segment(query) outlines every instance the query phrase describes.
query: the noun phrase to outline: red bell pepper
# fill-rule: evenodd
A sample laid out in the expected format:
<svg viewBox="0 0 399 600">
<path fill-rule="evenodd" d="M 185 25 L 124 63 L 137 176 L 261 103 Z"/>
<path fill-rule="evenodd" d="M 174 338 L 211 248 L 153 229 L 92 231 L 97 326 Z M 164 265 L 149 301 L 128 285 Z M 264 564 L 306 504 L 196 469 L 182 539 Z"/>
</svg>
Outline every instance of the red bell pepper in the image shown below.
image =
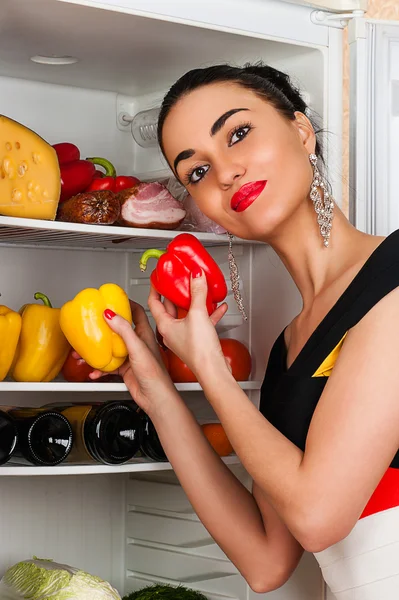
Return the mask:
<svg viewBox="0 0 399 600">
<path fill-rule="evenodd" d="M 105 190 L 109 190 L 117 193 L 125 189 L 134 187 L 140 180 L 132 176 L 116 176 L 116 171 L 112 164 L 108 160 L 98 157 L 94 157 L 85 159 L 96 165 L 102 166 L 105 170 L 105 176 L 99 179 L 93 179 L 86 191 Z"/>
<path fill-rule="evenodd" d="M 61 185 L 60 203 L 79 193 L 84 191 L 92 181 L 95 173 L 95 167 L 91 162 L 84 160 L 80 160 L 80 153 L 78 148 L 73 143 L 58 143 L 53 146 L 57 154 L 60 167 Z"/>
<path fill-rule="evenodd" d="M 73 144 L 68 142 L 60 143 L 52 145 L 55 150 L 58 158 L 59 164 L 65 164 L 71 162 L 76 161 L 80 159 L 80 152 L 77 146 Z"/>
<path fill-rule="evenodd" d="M 207 305 L 208 313 L 212 314 L 218 303 L 223 301 L 227 294 L 227 288 L 224 276 L 217 264 L 198 239 L 190 233 L 183 233 L 178 235 L 168 245 L 165 251 L 154 249 L 146 250 L 141 257 L 140 264 L 140 269 L 145 272 L 148 258 L 159 258 L 156 268 L 150 276 L 151 283 L 160 294 L 174 303 L 177 307 L 188 310 L 191 302 L 190 285 L 191 270 L 201 267 L 206 277 L 208 286 Z"/>
</svg>

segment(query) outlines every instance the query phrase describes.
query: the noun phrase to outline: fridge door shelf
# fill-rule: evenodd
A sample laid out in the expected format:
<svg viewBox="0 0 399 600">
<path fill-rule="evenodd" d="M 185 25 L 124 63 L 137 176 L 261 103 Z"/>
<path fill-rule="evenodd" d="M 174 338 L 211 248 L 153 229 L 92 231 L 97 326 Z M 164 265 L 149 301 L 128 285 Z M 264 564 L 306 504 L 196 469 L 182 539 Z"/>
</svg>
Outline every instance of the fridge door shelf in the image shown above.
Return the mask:
<svg viewBox="0 0 399 600">
<path fill-rule="evenodd" d="M 11 476 L 76 475 L 98 475 L 111 473 L 115 474 L 128 473 L 139 473 L 161 471 L 172 471 L 172 465 L 168 462 L 157 462 L 146 459 L 134 459 L 128 463 L 120 465 L 114 465 L 96 464 L 88 465 L 68 464 L 66 463 L 51 467 L 31 465 L 26 461 L 18 463 L 18 459 L 12 459 L 9 463 L 0 466 L 0 476 Z M 237 465 L 241 463 L 239 459 L 235 454 L 221 458 L 226 465 Z"/>
<path fill-rule="evenodd" d="M 109 383 L 89 382 L 75 383 L 64 381 L 40 382 L 24 382 L 4 381 L 0 383 L 0 392 L 82 392 L 113 392 L 128 393 L 127 386 L 123 383 Z M 179 392 L 200 392 L 202 389 L 199 383 L 176 383 L 175 386 Z M 261 381 L 248 381 L 238 382 L 239 386 L 244 390 L 260 390 L 261 385 Z"/>
<path fill-rule="evenodd" d="M 158 240 L 165 245 L 183 231 L 134 228 L 114 226 L 91 225 L 76 223 L 69 223 L 0 216 L 0 246 L 41 247 L 48 247 L 62 249 L 101 250 L 125 251 L 130 250 L 141 250 L 154 247 Z M 219 234 L 199 232 L 192 232 L 205 246 L 219 246 L 228 244 L 228 237 L 224 234 Z M 252 244 L 255 242 L 240 239 L 240 243 Z"/>
</svg>

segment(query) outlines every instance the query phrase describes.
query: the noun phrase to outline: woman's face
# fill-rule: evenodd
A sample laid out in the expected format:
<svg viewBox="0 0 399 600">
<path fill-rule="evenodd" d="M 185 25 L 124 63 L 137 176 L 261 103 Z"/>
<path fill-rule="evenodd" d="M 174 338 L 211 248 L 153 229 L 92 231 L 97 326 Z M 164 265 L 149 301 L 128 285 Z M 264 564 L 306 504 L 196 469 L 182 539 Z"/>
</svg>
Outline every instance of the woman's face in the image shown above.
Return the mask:
<svg viewBox="0 0 399 600">
<path fill-rule="evenodd" d="M 309 195 L 312 177 L 312 169 L 308 157 L 315 149 L 315 136 L 311 124 L 302 113 L 296 113 L 296 119 L 290 122 L 272 106 L 252 92 L 234 83 L 227 82 L 208 85 L 196 90 L 179 100 L 168 115 L 163 128 L 163 144 L 167 159 L 178 178 L 185 186 L 204 214 L 240 238 L 268 241 L 279 233 L 287 222 L 305 202 Z"/>
</svg>

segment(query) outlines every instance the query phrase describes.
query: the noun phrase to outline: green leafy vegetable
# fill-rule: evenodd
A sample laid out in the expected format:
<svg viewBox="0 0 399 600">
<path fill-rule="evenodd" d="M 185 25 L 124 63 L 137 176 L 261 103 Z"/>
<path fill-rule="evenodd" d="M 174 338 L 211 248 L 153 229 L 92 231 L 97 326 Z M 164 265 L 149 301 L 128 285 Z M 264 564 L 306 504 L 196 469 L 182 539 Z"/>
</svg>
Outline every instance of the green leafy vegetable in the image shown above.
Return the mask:
<svg viewBox="0 0 399 600">
<path fill-rule="evenodd" d="M 69 566 L 56 563 L 50 560 L 36 559 L 23 561 L 8 569 L 0 583 L 0 600 L 121 600 L 119 594 L 111 585 L 100 578 Z"/>
<path fill-rule="evenodd" d="M 167 585 L 153 585 L 131 593 L 123 597 L 123 600 L 207 600 L 203 594 L 194 590 L 181 586 L 175 587 Z"/>
</svg>

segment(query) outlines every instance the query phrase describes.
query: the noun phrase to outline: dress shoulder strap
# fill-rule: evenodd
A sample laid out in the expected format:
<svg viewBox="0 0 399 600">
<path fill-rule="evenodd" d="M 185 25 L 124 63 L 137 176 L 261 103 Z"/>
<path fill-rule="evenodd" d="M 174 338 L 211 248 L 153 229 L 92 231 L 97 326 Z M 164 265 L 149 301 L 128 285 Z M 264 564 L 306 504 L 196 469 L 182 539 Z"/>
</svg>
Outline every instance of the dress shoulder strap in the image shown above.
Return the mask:
<svg viewBox="0 0 399 600">
<path fill-rule="evenodd" d="M 354 326 L 384 297 L 399 285 L 399 230 L 396 230 L 386 238 L 374 251 L 332 308 L 313 333 L 292 366 L 292 374 L 304 373 L 311 375 L 317 370 L 319 366 L 341 340 L 348 330 Z"/>
</svg>

